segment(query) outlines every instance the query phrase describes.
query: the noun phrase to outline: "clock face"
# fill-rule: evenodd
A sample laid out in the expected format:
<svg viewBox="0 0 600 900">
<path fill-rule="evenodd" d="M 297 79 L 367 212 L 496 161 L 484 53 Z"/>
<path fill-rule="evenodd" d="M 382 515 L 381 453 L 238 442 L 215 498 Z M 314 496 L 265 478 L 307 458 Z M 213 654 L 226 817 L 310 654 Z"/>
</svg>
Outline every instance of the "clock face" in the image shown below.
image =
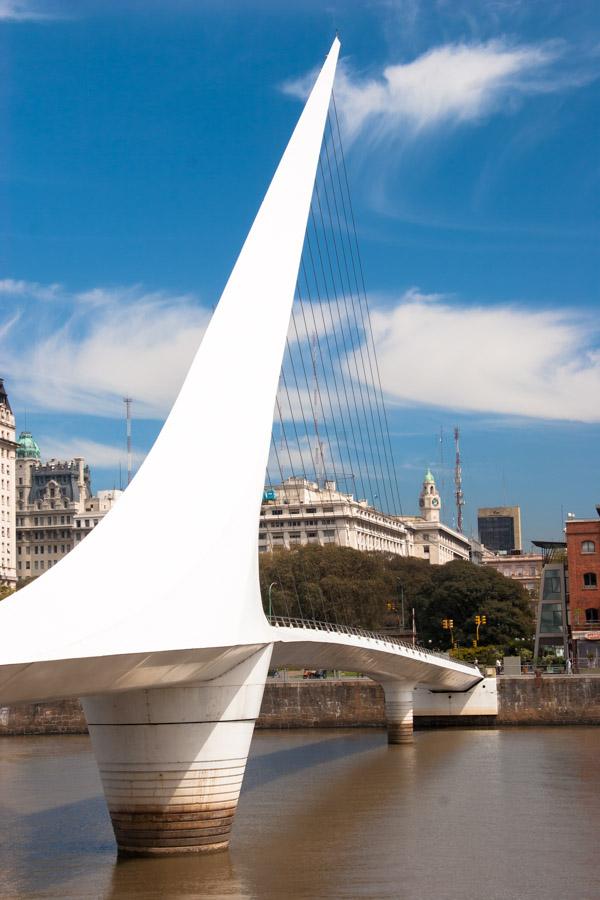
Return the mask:
<svg viewBox="0 0 600 900">
<path fill-rule="evenodd" d="M 424 499 L 422 498 L 420 498 L 419 503 L 419 504 L 422 508 L 424 505 Z"/>
<path fill-rule="evenodd" d="M 436 497 L 432 498 L 432 506 L 436 507 L 439 505 L 439 501 Z"/>
</svg>

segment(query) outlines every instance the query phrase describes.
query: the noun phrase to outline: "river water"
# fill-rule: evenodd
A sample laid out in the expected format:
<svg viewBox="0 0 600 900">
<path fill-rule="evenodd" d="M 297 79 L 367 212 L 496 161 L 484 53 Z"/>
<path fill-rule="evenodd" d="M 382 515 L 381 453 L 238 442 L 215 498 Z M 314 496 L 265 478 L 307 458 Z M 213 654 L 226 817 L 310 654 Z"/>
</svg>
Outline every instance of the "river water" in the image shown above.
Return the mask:
<svg viewBox="0 0 600 900">
<path fill-rule="evenodd" d="M 417 732 L 414 745 L 388 747 L 383 730 L 312 730 L 256 733 L 229 852 L 207 856 L 119 861 L 87 736 L 0 738 L 0 897 L 5 898 L 235 898 L 270 900 L 289 898 L 402 898 L 408 900 L 591 900 L 600 898 L 598 867 L 600 824 L 599 780 L 600 728 L 450 729 Z"/>
</svg>

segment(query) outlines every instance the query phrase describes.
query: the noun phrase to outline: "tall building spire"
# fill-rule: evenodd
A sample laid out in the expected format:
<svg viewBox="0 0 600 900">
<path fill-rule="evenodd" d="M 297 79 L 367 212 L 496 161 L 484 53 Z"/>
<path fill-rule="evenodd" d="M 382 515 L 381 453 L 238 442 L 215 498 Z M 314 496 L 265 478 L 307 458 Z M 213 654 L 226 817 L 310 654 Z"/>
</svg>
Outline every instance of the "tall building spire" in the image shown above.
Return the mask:
<svg viewBox="0 0 600 900">
<path fill-rule="evenodd" d="M 433 522 L 440 522 L 441 500 L 440 495 L 436 486 L 434 477 L 429 468 L 428 469 L 424 478 L 419 500 L 421 514 L 426 521 Z"/>
</svg>

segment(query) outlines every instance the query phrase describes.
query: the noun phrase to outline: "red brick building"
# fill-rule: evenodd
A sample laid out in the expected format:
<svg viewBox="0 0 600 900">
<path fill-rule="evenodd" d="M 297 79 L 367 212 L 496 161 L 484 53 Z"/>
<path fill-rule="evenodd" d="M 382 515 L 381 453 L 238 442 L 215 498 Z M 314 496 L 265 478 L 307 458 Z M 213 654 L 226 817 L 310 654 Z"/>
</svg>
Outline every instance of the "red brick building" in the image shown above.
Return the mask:
<svg viewBox="0 0 600 900">
<path fill-rule="evenodd" d="M 566 526 L 569 590 L 569 614 L 573 644 L 573 656 L 584 664 L 593 662 L 596 666 L 600 664 L 600 518 L 587 520 L 568 520 Z"/>
</svg>

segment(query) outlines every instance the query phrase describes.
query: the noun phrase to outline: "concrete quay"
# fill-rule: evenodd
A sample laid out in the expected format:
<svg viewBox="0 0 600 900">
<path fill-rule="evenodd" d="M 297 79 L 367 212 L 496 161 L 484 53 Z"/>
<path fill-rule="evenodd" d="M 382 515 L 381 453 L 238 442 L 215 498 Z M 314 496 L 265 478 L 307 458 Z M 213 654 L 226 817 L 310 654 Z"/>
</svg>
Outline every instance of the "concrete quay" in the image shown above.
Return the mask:
<svg viewBox="0 0 600 900">
<path fill-rule="evenodd" d="M 533 676 L 486 678 L 476 690 L 463 693 L 431 692 L 423 688 L 415 688 L 413 718 L 415 728 L 459 726 L 476 727 L 524 725 L 600 725 L 600 677 L 585 675 L 545 675 L 537 679 Z M 334 680 L 287 680 L 281 677 L 267 682 L 256 727 L 264 729 L 289 728 L 386 727 L 386 718 L 383 687 L 366 678 Z M 0 735 L 51 734 L 79 734 L 88 732 L 80 701 L 71 698 L 54 702 L 19 704 L 0 708 Z"/>
</svg>

